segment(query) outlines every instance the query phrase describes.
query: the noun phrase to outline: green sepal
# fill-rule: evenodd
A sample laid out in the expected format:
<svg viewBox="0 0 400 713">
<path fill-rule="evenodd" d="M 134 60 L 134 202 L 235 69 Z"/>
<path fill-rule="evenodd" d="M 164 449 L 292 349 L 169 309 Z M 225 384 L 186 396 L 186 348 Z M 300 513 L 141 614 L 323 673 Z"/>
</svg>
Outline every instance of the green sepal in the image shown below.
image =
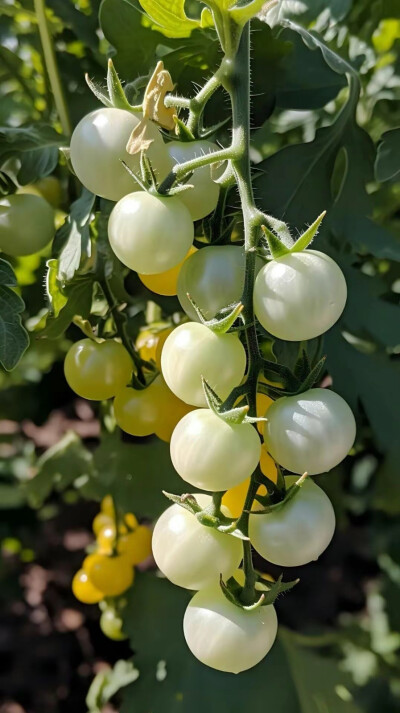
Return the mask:
<svg viewBox="0 0 400 713">
<path fill-rule="evenodd" d="M 207 319 L 202 311 L 190 294 L 187 291 L 186 295 L 189 301 L 195 310 L 199 319 L 202 324 L 210 329 L 217 334 L 224 334 L 228 332 L 240 315 L 243 310 L 243 305 L 239 302 L 227 308 L 226 314 L 219 318 L 215 317 L 211 320 Z"/>
<path fill-rule="evenodd" d="M 139 186 L 142 190 L 147 191 L 147 187 L 146 186 L 143 182 L 141 178 L 135 174 L 125 161 L 121 160 L 121 162 L 125 169 L 134 180 Z"/>
<path fill-rule="evenodd" d="M 257 494 L 255 498 L 261 505 L 265 505 L 264 509 L 256 510 L 252 510 L 251 513 L 253 515 L 270 514 L 281 510 L 297 495 L 308 476 L 306 471 L 291 487 L 286 490 L 284 497 L 279 503 L 271 503 L 268 495 L 262 496 Z"/>
<path fill-rule="evenodd" d="M 302 347 L 300 355 L 297 360 L 293 372 L 296 378 L 301 382 L 307 377 L 311 370 L 311 366 L 306 349 Z"/>
<path fill-rule="evenodd" d="M 316 385 L 320 380 L 325 364 L 326 360 L 326 356 L 323 356 L 311 370 L 307 376 L 303 380 L 296 394 L 300 394 Z"/>
<path fill-rule="evenodd" d="M 113 108 L 112 102 L 99 84 L 95 82 L 90 79 L 88 73 L 85 74 L 85 79 L 88 86 L 97 99 L 107 107 L 109 108 Z"/>
<path fill-rule="evenodd" d="M 94 334 L 92 326 L 88 320 L 83 318 L 79 315 L 75 315 L 72 320 L 72 323 L 76 325 L 83 333 L 87 337 L 92 340 L 99 343 L 105 340 L 100 339 Z"/>
<path fill-rule="evenodd" d="M 215 124 L 210 127 L 204 128 L 204 127 L 200 130 L 199 135 L 199 139 L 207 139 L 215 134 L 221 129 L 227 125 L 231 121 L 231 117 L 229 116 L 222 120 L 216 124 Z"/>
<path fill-rule="evenodd" d="M 258 600 L 252 604 L 248 605 L 244 605 L 240 600 L 240 596 L 244 588 L 232 577 L 225 583 L 220 575 L 220 587 L 225 597 L 234 605 L 246 611 L 253 611 L 260 607 L 263 603 L 265 598 L 265 593 L 262 592 Z"/>
<path fill-rule="evenodd" d="M 257 417 L 248 417 L 249 406 L 247 404 L 226 410 L 222 410 L 223 403 L 220 398 L 208 383 L 202 375 L 202 382 L 204 393 L 208 406 L 216 415 L 227 423 L 236 424 L 248 423 L 253 424 L 262 421 L 267 421 L 267 418 Z"/>
<path fill-rule="evenodd" d="M 142 180 L 145 185 L 151 187 L 155 192 L 157 189 L 157 183 L 155 173 L 152 166 L 151 162 L 147 155 L 145 151 L 140 151 L 140 165 Z"/>
<path fill-rule="evenodd" d="M 311 243 L 317 234 L 320 225 L 322 221 L 326 214 L 326 211 L 323 211 L 317 218 L 309 227 L 298 239 L 291 248 L 290 251 L 291 253 L 298 252 L 305 250 Z"/>
<path fill-rule="evenodd" d="M 178 184 L 177 186 L 170 188 L 167 194 L 162 194 L 162 197 L 166 197 L 171 196 L 178 195 L 186 191 L 194 188 L 193 184 L 187 183 L 189 184 Z"/>
<path fill-rule="evenodd" d="M 177 495 L 162 491 L 165 496 L 174 503 L 182 507 L 192 513 L 201 524 L 206 527 L 210 527 L 219 531 L 224 534 L 230 535 L 242 540 L 250 540 L 236 525 L 236 520 L 223 516 L 216 516 L 211 513 L 212 504 L 206 508 L 201 508 L 194 495 L 190 494 Z"/>
<path fill-rule="evenodd" d="M 279 237 L 273 233 L 267 226 L 263 225 L 261 227 L 267 241 L 270 253 L 273 259 L 277 259 L 286 255 L 290 253 L 290 248 L 286 247 Z"/>
<path fill-rule="evenodd" d="M 190 512 L 195 515 L 203 510 L 202 509 L 193 495 L 189 494 L 177 495 L 162 491 L 164 496 L 166 497 L 174 503 L 177 504 Z"/>
<path fill-rule="evenodd" d="M 291 248 L 294 243 L 289 227 L 284 221 L 278 219 L 273 216 L 264 213 L 263 218 L 268 227 L 279 237 L 281 241 L 286 247 Z"/>
<path fill-rule="evenodd" d="M 132 107 L 129 103 L 124 92 L 122 85 L 114 66 L 112 59 L 108 59 L 107 84 L 109 98 L 112 107 L 132 111 Z"/>
<path fill-rule="evenodd" d="M 298 578 L 289 582 L 282 582 L 283 577 L 282 573 L 275 582 L 269 582 L 263 579 L 258 580 L 260 581 L 269 588 L 267 591 L 263 592 L 264 596 L 261 606 L 267 606 L 275 603 L 276 600 L 279 595 L 286 592 L 290 590 L 297 585 L 300 580 Z"/>
<path fill-rule="evenodd" d="M 176 133 L 179 140 L 186 143 L 191 142 L 195 140 L 195 136 L 193 134 L 184 122 L 176 116 L 173 116 L 176 127 Z"/>
</svg>

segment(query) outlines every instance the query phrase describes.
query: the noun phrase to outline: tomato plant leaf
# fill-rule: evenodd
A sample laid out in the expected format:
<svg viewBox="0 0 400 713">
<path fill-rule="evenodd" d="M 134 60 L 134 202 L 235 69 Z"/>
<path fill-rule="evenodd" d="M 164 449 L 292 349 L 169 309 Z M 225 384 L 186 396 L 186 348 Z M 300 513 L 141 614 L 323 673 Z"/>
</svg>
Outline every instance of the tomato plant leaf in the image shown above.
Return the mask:
<svg viewBox="0 0 400 713">
<path fill-rule="evenodd" d="M 29 345 L 29 339 L 28 334 L 21 322 L 21 313 L 25 310 L 25 305 L 23 299 L 13 290 L 17 285 L 16 279 L 11 265 L 0 257 L 0 364 L 8 371 L 14 369 L 23 354 Z"/>
<path fill-rule="evenodd" d="M 60 147 L 66 143 L 66 139 L 51 127 L 45 124 L 38 123 L 34 125 L 19 128 L 7 127 L 0 127 L 0 164 L 1 170 L 8 174 L 21 185 L 25 185 L 53 172 L 58 162 L 58 152 Z M 18 164 L 14 167 L 13 163 L 9 169 L 4 164 L 11 159 L 18 159 Z"/>
<path fill-rule="evenodd" d="M 200 26 L 200 21 L 188 18 L 184 10 L 185 0 L 139 0 L 142 7 L 154 22 L 159 30 L 168 37 L 181 38 L 189 37 L 192 31 Z"/>
<path fill-rule="evenodd" d="M 67 282 L 71 280 L 78 269 L 81 263 L 82 258 L 90 257 L 91 253 L 90 232 L 90 223 L 94 216 L 93 212 L 96 196 L 90 192 L 83 187 L 81 195 L 71 206 L 70 212 L 61 228 L 57 231 L 53 245 L 53 253 L 58 256 L 58 279 Z"/>
<path fill-rule="evenodd" d="M 379 143 L 378 148 L 375 166 L 375 173 L 377 180 L 381 182 L 398 180 L 400 176 L 400 128 L 396 128 L 383 134 Z"/>
</svg>

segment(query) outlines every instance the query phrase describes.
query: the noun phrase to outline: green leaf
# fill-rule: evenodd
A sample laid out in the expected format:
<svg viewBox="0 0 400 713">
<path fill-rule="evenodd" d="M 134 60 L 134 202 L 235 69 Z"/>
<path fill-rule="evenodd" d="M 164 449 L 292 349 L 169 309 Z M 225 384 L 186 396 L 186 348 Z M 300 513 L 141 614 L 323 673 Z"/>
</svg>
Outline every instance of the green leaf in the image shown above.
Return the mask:
<svg viewBox="0 0 400 713">
<path fill-rule="evenodd" d="M 93 212 L 96 196 L 83 187 L 81 195 L 71 206 L 70 212 L 63 225 L 57 232 L 54 240 L 53 247 L 54 254 L 58 256 L 58 279 L 67 282 L 71 280 L 80 266 L 82 258 L 90 257 L 91 253 L 90 232 L 90 223 L 94 216 Z"/>
<path fill-rule="evenodd" d="M 184 8 L 185 0 L 139 0 L 142 7 L 154 22 L 159 30 L 168 37 L 177 38 L 182 38 L 189 37 L 193 30 L 200 27 L 200 21 L 189 19 L 186 15 Z"/>
<path fill-rule="evenodd" d="M 87 476 L 92 473 L 92 456 L 75 433 L 69 432 L 54 446 L 48 449 L 39 459 L 37 463 L 37 474 L 27 482 L 24 489 L 27 499 L 32 507 L 40 507 L 53 489 L 61 492 L 68 488 L 78 477 Z"/>
<path fill-rule="evenodd" d="M 8 169 L 4 168 L 4 163 L 11 158 L 19 159 L 20 165 L 16 172 L 11 171 L 10 176 L 23 186 L 30 183 L 41 177 L 46 176 L 53 172 L 58 162 L 58 149 L 66 143 L 66 139 L 51 127 L 45 124 L 36 123 L 35 125 L 20 128 L 0 127 L 0 167 L 7 173 Z"/>
<path fill-rule="evenodd" d="M 120 80 L 111 59 L 108 60 L 107 84 L 108 92 L 112 107 L 123 109 L 130 111 L 131 107 L 126 97 Z"/>
<path fill-rule="evenodd" d="M 28 334 L 21 322 L 21 314 L 25 308 L 24 302 L 21 298 L 12 288 L 16 287 L 16 279 L 11 265 L 0 257 L 0 364 L 8 371 L 15 368 L 29 344 L 29 339 Z"/>
<path fill-rule="evenodd" d="M 396 128 L 383 134 L 379 143 L 375 166 L 375 171 L 376 179 L 381 182 L 398 180 L 400 176 L 400 128 Z"/>
<path fill-rule="evenodd" d="M 322 221 L 326 214 L 326 211 L 323 211 L 317 218 L 309 227 L 296 241 L 292 247 L 290 251 L 293 252 L 297 252 L 305 250 L 311 243 L 315 237 L 318 231 L 320 225 Z"/>
<path fill-rule="evenodd" d="M 90 275 L 77 279 L 63 290 L 63 294 L 67 301 L 58 314 L 53 314 L 50 309 L 35 328 L 39 333 L 39 337 L 46 337 L 50 339 L 56 339 L 62 335 L 72 322 L 75 314 L 85 318 L 89 317 L 92 304 L 93 284 L 93 280 Z"/>
</svg>

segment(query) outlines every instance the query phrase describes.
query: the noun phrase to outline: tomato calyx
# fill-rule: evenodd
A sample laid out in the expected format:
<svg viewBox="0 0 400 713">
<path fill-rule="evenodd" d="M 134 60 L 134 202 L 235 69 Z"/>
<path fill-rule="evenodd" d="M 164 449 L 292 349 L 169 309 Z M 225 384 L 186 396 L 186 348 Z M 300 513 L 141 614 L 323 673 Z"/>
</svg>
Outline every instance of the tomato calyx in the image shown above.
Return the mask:
<svg viewBox="0 0 400 713">
<path fill-rule="evenodd" d="M 219 508 L 215 508 L 213 503 L 206 508 L 202 508 L 194 495 L 190 494 L 177 495 L 162 491 L 164 496 L 176 504 L 192 513 L 203 526 L 212 528 L 222 533 L 227 534 L 242 540 L 248 541 L 249 537 L 242 532 L 237 526 L 237 520 L 233 518 L 224 515 Z"/>
<path fill-rule="evenodd" d="M 283 256 L 292 253 L 303 251 L 311 244 L 317 233 L 320 225 L 327 212 L 323 211 L 316 219 L 300 236 L 295 242 L 291 238 L 292 244 L 288 246 L 287 234 L 283 235 L 276 226 L 272 231 L 267 225 L 263 224 L 261 227 L 264 234 L 266 244 L 269 254 L 269 259 L 278 259 Z"/>
<path fill-rule="evenodd" d="M 107 92 L 97 83 L 90 79 L 88 74 L 85 75 L 85 79 L 91 91 L 102 104 L 109 108 L 117 108 L 136 113 L 141 110 L 141 106 L 134 106 L 129 103 L 124 91 L 120 80 L 111 59 L 108 60 L 107 83 Z"/>
<path fill-rule="evenodd" d="M 250 612 L 255 610 L 262 606 L 268 606 L 274 604 L 279 595 L 292 589 L 301 580 L 297 579 L 287 582 L 283 582 L 283 575 L 281 574 L 276 581 L 270 581 L 257 577 L 258 588 L 257 586 L 254 593 L 258 594 L 261 593 L 257 599 L 250 604 L 244 604 L 241 597 L 245 587 L 240 584 L 235 577 L 230 577 L 225 583 L 220 576 L 220 587 L 225 597 L 232 603 L 244 610 Z"/>
<path fill-rule="evenodd" d="M 203 312 L 189 293 L 186 293 L 187 298 L 195 310 L 201 323 L 212 331 L 217 334 L 226 334 L 233 326 L 236 321 L 241 315 L 244 307 L 241 302 L 229 306 L 220 312 L 220 317 L 216 316 L 210 320 L 206 318 Z"/>
<path fill-rule="evenodd" d="M 276 503 L 271 502 L 269 494 L 264 496 L 259 494 L 256 494 L 255 498 L 261 505 L 266 506 L 261 509 L 251 510 L 250 514 L 254 515 L 274 513 L 284 508 L 293 498 L 297 496 L 308 476 L 306 471 L 296 482 L 287 489 L 282 499 Z"/>
<path fill-rule="evenodd" d="M 259 391 L 271 397 L 292 396 L 300 394 L 316 385 L 320 383 L 326 360 L 325 355 L 313 364 L 310 360 L 306 350 L 302 349 L 293 369 L 293 370 L 282 364 L 263 358 L 262 360 L 264 377 L 271 383 L 259 383 Z M 278 382 L 276 385 L 272 382 Z"/>
<path fill-rule="evenodd" d="M 213 413 L 227 423 L 236 424 L 248 423 L 252 424 L 260 422 L 266 422 L 268 418 L 262 417 L 252 417 L 248 416 L 249 408 L 248 404 L 225 410 L 223 408 L 223 402 L 216 393 L 202 375 L 202 383 L 204 392 L 208 407 L 213 411 Z"/>
</svg>

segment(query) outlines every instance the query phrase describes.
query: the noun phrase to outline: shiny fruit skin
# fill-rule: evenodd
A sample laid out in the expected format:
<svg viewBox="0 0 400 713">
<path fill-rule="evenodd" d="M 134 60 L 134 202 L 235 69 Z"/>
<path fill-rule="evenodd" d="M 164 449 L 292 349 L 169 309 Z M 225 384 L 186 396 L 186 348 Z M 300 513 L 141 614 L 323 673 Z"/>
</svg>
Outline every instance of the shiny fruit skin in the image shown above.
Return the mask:
<svg viewBox="0 0 400 713">
<path fill-rule="evenodd" d="M 100 602 L 104 597 L 104 593 L 102 592 L 93 585 L 84 569 L 80 569 L 75 575 L 72 582 L 72 590 L 74 595 L 80 602 L 88 604 L 94 604 Z"/>
<path fill-rule="evenodd" d="M 99 512 L 95 517 L 92 524 L 92 528 L 95 535 L 97 536 L 101 531 L 104 527 L 113 526 L 114 522 L 114 517 L 104 512 Z"/>
<path fill-rule="evenodd" d="M 55 231 L 54 218 L 54 209 L 40 196 L 28 194 L 14 194 L 0 198 L 0 249 L 8 255 L 15 257 L 34 254 L 40 251 L 53 239 Z"/>
<path fill-rule="evenodd" d="M 212 180 L 211 166 L 205 166 L 195 170 L 189 179 L 187 183 L 193 187 L 181 193 L 180 198 L 184 202 L 190 213 L 193 221 L 199 220 L 205 217 L 215 210 L 218 201 L 220 189 L 218 184 Z M 214 143 L 207 140 L 184 142 L 175 141 L 169 142 L 166 148 L 174 164 L 180 164 L 206 154 L 212 153 L 219 150 L 219 147 Z"/>
<path fill-rule="evenodd" d="M 272 405 L 273 401 L 269 396 L 260 392 L 257 392 L 256 397 L 256 409 L 257 417 L 264 418 L 268 409 Z M 257 423 L 257 428 L 260 434 L 263 434 L 265 425 L 265 421 L 261 421 Z"/>
<path fill-rule="evenodd" d="M 266 447 L 276 462 L 291 472 L 301 474 L 305 472 L 312 475 L 329 471 L 343 460 L 353 445 L 356 433 L 356 427 L 353 414 L 347 403 L 336 393 L 327 389 L 315 388 L 294 396 L 280 398 L 268 409 L 268 420 L 265 425 L 264 435 Z"/>
<path fill-rule="evenodd" d="M 202 384 L 202 375 L 222 400 L 226 399 L 232 389 L 240 383 L 244 375 L 246 366 L 246 353 L 244 348 L 236 334 L 217 334 L 213 332 L 204 325 L 192 321 L 178 326 L 169 336 L 164 345 L 161 357 L 162 372 L 167 385 L 176 396 L 186 403 L 196 406 L 207 406 Z"/>
<path fill-rule="evenodd" d="M 151 545 L 152 539 L 152 533 L 149 527 L 143 525 L 139 525 L 134 531 L 121 536 L 118 543 L 118 552 L 125 555 L 132 566 L 140 564 L 152 554 L 152 549 Z"/>
<path fill-rule="evenodd" d="M 185 258 L 179 263 L 167 271 L 156 274 L 150 274 L 146 275 L 142 274 L 138 275 L 141 281 L 150 291 L 163 296 L 175 296 L 177 293 L 177 283 L 179 274 L 184 263 L 187 259 L 198 250 L 192 245 L 189 250 Z"/>
<path fill-rule="evenodd" d="M 305 250 L 280 257 L 267 263 L 258 273 L 254 287 L 254 311 L 259 322 L 269 333 L 283 340 L 292 341 L 300 341 L 312 339 L 322 334 L 332 327 L 339 318 L 344 309 L 347 297 L 347 290 L 345 278 L 339 267 L 328 255 L 314 250 Z"/>
<path fill-rule="evenodd" d="M 117 203 L 110 215 L 108 226 L 108 234 L 111 247 L 117 257 L 125 266 L 144 275 L 162 273 L 176 266 L 184 260 L 192 244 L 194 236 L 193 222 L 187 209 L 178 197 L 164 197 L 152 195 L 144 191 L 137 191 L 128 194 Z"/>
<path fill-rule="evenodd" d="M 117 596 L 125 591 L 132 585 L 134 578 L 134 571 L 131 566 L 127 557 L 124 555 L 111 556 L 99 554 L 95 554 L 85 560 L 85 567 L 90 580 L 94 586 L 104 593 L 105 596 Z"/>
<path fill-rule="evenodd" d="M 65 377 L 71 389 L 81 397 L 91 400 L 105 400 L 111 398 L 130 381 L 133 366 L 131 358 L 126 349 L 119 343 L 113 340 L 108 340 L 98 343 L 88 338 L 85 338 L 73 344 L 66 356 L 64 364 Z"/>
<path fill-rule="evenodd" d="M 186 642 L 193 655 L 204 664 L 217 670 L 233 673 L 239 673 L 253 667 L 263 659 L 271 648 L 275 640 L 277 631 L 277 617 L 273 605 L 261 606 L 251 611 L 244 610 L 227 600 L 219 586 L 219 584 L 195 593 L 185 612 L 183 626 Z"/>
<path fill-rule="evenodd" d="M 157 425 L 161 408 L 165 398 L 164 389 L 164 383 L 162 377 L 158 376 L 147 388 L 140 390 L 126 387 L 119 391 L 114 400 L 114 412 L 117 424 L 125 432 L 137 437 L 143 437 L 153 434 Z"/>
<path fill-rule="evenodd" d="M 177 585 L 189 589 L 197 590 L 218 582 L 221 573 L 224 579 L 229 578 L 238 567 L 242 558 L 242 548 L 240 540 L 231 536 L 219 532 L 212 528 L 203 526 L 193 514 L 175 503 L 165 511 L 158 520 L 154 528 L 152 544 L 154 557 L 158 567 L 168 579 Z M 203 508 L 211 503 L 211 497 L 203 494 L 196 494 L 196 499 Z M 230 516 L 228 509 L 224 508 L 225 515 Z"/>
<path fill-rule="evenodd" d="M 259 437 L 254 427 L 248 423 L 235 424 L 226 422 L 209 409 L 198 409 L 186 415 L 177 425 L 172 435 L 171 444 L 171 459 L 176 470 L 182 478 L 196 488 L 209 491 L 223 491 L 236 486 L 248 478 L 257 467 L 261 452 L 261 445 Z"/>
<path fill-rule="evenodd" d="M 251 515 L 249 525 L 249 534 L 252 545 L 259 554 L 267 560 L 274 564 L 285 567 L 301 566 L 317 559 L 328 546 L 333 536 L 335 528 L 335 515 L 331 502 L 323 490 L 310 480 L 306 480 L 301 489 L 292 499 L 278 511 L 267 514 Z M 255 504 L 255 509 L 263 507 Z"/>
<path fill-rule="evenodd" d="M 132 132 L 139 123 L 139 118 L 132 113 L 119 108 L 100 108 L 88 114 L 78 123 L 71 138 L 70 155 L 73 168 L 78 178 L 85 187 L 94 194 L 112 201 L 117 201 L 135 189 L 137 185 L 122 164 L 122 159 L 134 173 L 140 174 L 140 154 L 131 155 L 127 153 L 126 146 Z M 148 120 L 147 127 L 148 137 L 153 141 L 146 153 L 158 177 L 162 179 L 166 176 L 172 165 L 161 135 L 156 125 Z"/>
</svg>

